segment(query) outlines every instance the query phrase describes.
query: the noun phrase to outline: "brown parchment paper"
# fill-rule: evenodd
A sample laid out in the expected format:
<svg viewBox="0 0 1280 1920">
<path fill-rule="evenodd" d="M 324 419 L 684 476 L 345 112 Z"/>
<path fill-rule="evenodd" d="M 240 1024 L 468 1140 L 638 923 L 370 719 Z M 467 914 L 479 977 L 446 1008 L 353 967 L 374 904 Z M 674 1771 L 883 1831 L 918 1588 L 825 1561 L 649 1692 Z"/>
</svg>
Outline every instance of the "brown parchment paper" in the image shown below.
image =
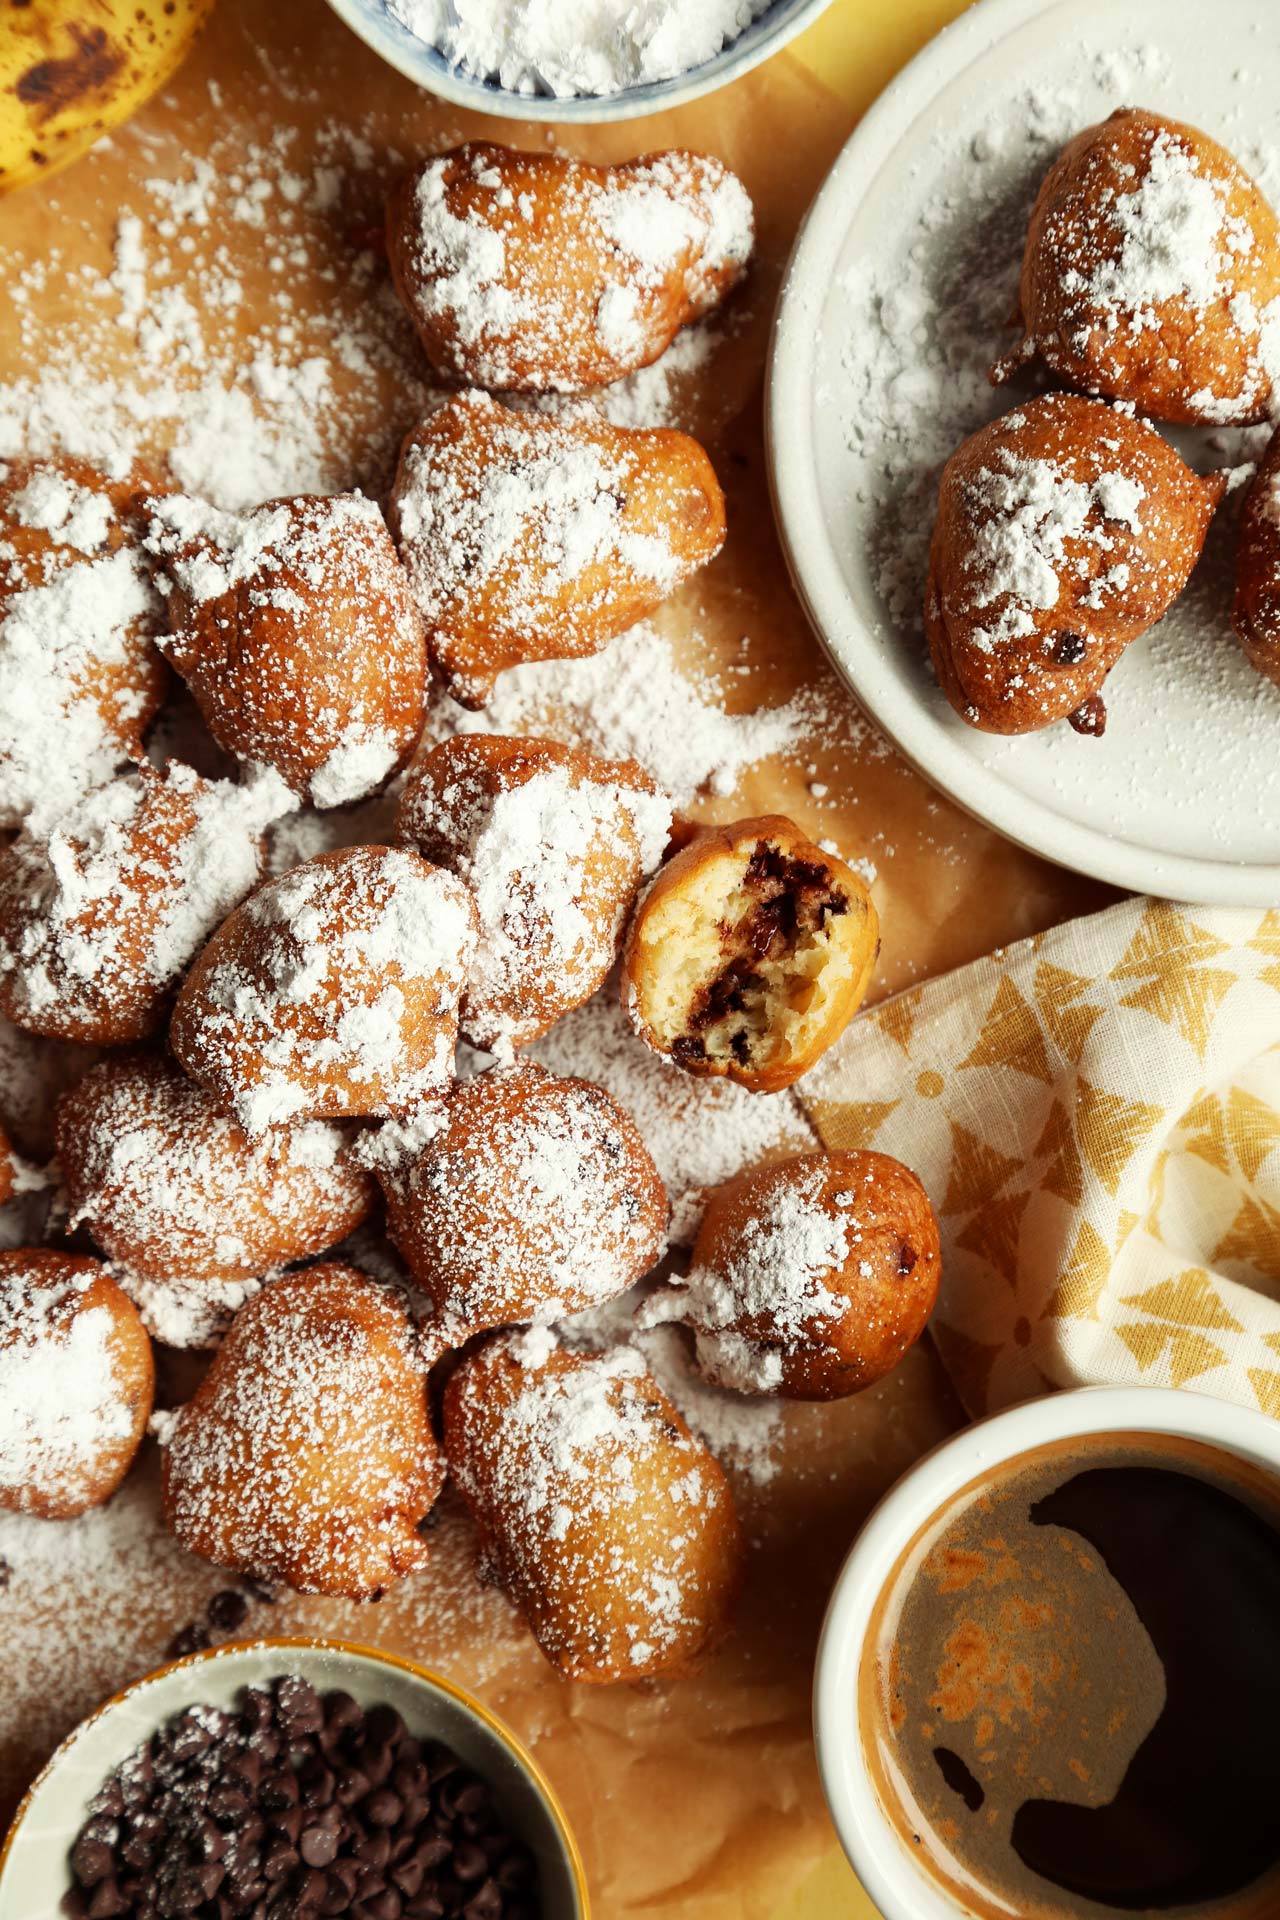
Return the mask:
<svg viewBox="0 0 1280 1920">
<path fill-rule="evenodd" d="M 582 1845 L 598 1920 L 678 1914 L 691 1920 L 870 1913 L 836 1854 L 809 1741 L 809 1689 L 814 1646 L 831 1579 L 861 1520 L 883 1489 L 962 1417 L 931 1350 L 922 1347 L 881 1387 L 841 1406 L 786 1408 L 778 1474 L 767 1486 L 739 1489 L 752 1555 L 740 1617 L 730 1640 L 695 1680 L 607 1690 L 569 1687 L 552 1676 L 502 1598 L 474 1581 L 468 1522 L 447 1495 L 435 1528 L 432 1566 L 373 1608 L 294 1598 L 255 1607 L 246 1632 L 321 1631 L 401 1650 L 471 1685 L 533 1745 L 561 1793 Z M 728 337 L 707 369 L 690 426 L 705 438 L 728 493 L 728 548 L 664 619 L 701 661 L 726 669 L 734 707 L 776 703 L 806 685 L 827 689 L 831 720 L 803 760 L 754 768 L 733 798 L 701 809 L 718 817 L 777 808 L 875 866 L 884 941 L 877 996 L 1102 903 L 1103 892 L 1020 853 L 962 816 L 880 743 L 833 680 L 790 590 L 771 520 L 760 422 L 771 308 L 800 218 L 851 127 L 850 110 L 786 54 L 724 93 L 678 112 L 629 125 L 566 132 L 559 143 L 589 158 L 618 159 L 670 143 L 706 147 L 741 173 L 757 204 L 760 256 Z M 0 243 L 10 267 L 46 257 L 51 272 L 30 306 L 52 342 L 84 323 L 77 267 L 108 268 L 116 212 L 140 177 L 181 176 L 212 141 L 266 142 L 281 125 L 298 129 L 290 161 L 304 170 L 326 123 L 349 123 L 389 159 L 480 133 L 532 146 L 550 137 L 544 127 L 478 121 L 420 93 L 367 52 L 317 0 L 221 0 L 213 24 L 167 93 L 76 168 L 0 205 Z M 0 1816 L 56 1743 L 96 1701 L 159 1662 L 168 1641 L 224 1582 L 171 1547 L 154 1522 L 156 1459 L 148 1456 L 122 1496 L 136 1521 L 136 1550 L 107 1582 L 73 1562 L 42 1591 L 16 1580 L 0 1597 Z M 369 297 L 345 272 L 353 232 L 378 217 L 374 194 L 366 206 L 343 205 L 333 221 L 333 273 L 293 273 L 289 290 L 302 311 Z M 413 422 L 390 374 L 375 419 L 356 411 L 342 424 L 351 445 L 349 482 L 377 486 L 394 439 Z M 244 328 L 280 289 L 244 230 L 226 239 L 245 289 Z M 33 372 L 41 349 L 0 331 L 0 382 Z M 184 1360 L 164 1361 L 167 1402 L 185 1397 Z"/>
</svg>

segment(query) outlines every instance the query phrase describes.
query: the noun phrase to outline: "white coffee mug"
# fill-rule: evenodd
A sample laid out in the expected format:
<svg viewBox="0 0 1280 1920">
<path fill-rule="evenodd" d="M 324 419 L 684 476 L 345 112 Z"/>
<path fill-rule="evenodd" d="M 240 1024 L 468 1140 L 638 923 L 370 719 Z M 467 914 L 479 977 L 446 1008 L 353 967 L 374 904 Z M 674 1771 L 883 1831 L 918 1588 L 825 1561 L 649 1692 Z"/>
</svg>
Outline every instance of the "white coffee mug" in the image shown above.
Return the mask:
<svg viewBox="0 0 1280 1920">
<path fill-rule="evenodd" d="M 885 1496 L 863 1527 L 837 1578 L 820 1638 L 815 1672 L 814 1721 L 818 1762 L 824 1791 L 842 1846 L 862 1884 L 886 1920 L 954 1920 L 978 1911 L 944 1888 L 908 1844 L 882 1806 L 865 1757 L 859 1714 L 859 1673 L 878 1601 L 913 1537 L 957 1494 L 992 1470 L 1056 1442 L 1105 1433 L 1175 1435 L 1205 1444 L 1280 1476 L 1280 1420 L 1195 1391 L 1136 1387 L 1091 1388 L 1055 1393 L 976 1423 L 927 1454 Z M 997 1902 L 984 1886 L 981 1912 L 990 1913 Z"/>
</svg>

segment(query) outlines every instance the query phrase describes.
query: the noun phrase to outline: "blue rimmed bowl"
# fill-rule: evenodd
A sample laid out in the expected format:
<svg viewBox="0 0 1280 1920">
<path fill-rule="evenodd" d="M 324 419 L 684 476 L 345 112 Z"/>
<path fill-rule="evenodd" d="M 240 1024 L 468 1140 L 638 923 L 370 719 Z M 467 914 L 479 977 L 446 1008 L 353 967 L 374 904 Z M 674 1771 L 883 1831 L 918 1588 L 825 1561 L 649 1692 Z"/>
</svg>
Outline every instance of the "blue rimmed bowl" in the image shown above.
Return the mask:
<svg viewBox="0 0 1280 1920">
<path fill-rule="evenodd" d="M 328 4 L 353 32 L 397 70 L 423 88 L 457 105 L 482 113 L 514 119 L 582 124 L 620 121 L 668 110 L 713 92 L 751 70 L 778 51 L 826 10 L 832 0 L 772 0 L 772 4 L 733 42 L 708 61 L 673 78 L 638 85 L 613 94 L 560 97 L 548 94 L 515 92 L 451 64 L 441 52 L 412 33 L 390 13 L 386 0 L 328 0 Z"/>
</svg>

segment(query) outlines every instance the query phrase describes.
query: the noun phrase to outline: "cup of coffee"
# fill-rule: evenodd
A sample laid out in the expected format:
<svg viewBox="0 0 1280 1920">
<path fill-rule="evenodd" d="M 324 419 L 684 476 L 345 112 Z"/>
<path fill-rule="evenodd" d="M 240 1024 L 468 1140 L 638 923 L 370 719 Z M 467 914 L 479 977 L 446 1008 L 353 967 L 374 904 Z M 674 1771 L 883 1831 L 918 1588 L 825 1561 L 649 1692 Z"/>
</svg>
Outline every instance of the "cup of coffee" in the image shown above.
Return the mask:
<svg viewBox="0 0 1280 1920">
<path fill-rule="evenodd" d="M 1169 1913 L 1181 1920 L 1275 1920 L 1280 1914 L 1280 1421 L 1195 1392 L 1119 1387 L 1062 1392 L 979 1422 L 922 1459 L 879 1504 L 854 1545 L 837 1580 L 820 1641 L 815 1682 L 815 1738 L 825 1794 L 847 1856 L 886 1920 L 1104 1920 Z"/>
</svg>

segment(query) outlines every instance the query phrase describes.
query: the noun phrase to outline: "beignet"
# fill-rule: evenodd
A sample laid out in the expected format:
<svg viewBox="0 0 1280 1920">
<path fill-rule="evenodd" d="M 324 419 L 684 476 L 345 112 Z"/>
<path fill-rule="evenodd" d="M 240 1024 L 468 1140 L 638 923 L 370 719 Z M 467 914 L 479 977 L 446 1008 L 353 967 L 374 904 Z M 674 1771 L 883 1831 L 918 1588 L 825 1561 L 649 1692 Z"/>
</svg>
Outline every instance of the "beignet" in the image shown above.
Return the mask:
<svg viewBox="0 0 1280 1920">
<path fill-rule="evenodd" d="M 117 1045 L 145 1038 L 163 1026 L 178 979 L 215 926 L 252 890 L 262 872 L 264 829 L 295 803 L 274 774 L 241 785 L 204 779 L 189 768 L 171 761 L 162 775 L 147 764 L 82 797 L 43 833 L 30 827 L 0 854 L 0 1012 L 16 1024 L 47 1037 L 93 1045 Z"/>
<path fill-rule="evenodd" d="M 1142 110 L 1124 108 L 1071 140 L 1044 180 L 1030 219 L 1019 292 L 1024 342 L 996 371 L 995 377 L 1036 355 L 1059 377 L 1089 393 L 1128 402 L 1157 420 L 1238 425 L 1267 418 L 1280 377 L 1280 229 L 1274 212 L 1252 180 L 1225 149 L 1193 127 Z"/>
<path fill-rule="evenodd" d="M 421 1100 L 437 1097 L 452 1081 L 458 1006 L 479 935 L 475 906 L 462 882 L 405 850 L 366 845 L 319 855 L 266 884 L 225 921 L 197 959 L 178 996 L 170 1029 L 171 1047 L 182 1066 L 252 1137 L 298 1118 L 409 1113 Z"/>
<path fill-rule="evenodd" d="M 44 1249 L 25 1248 L 0 1253 L 0 1507 L 57 1519 L 72 1518 L 107 1501 L 126 1476 L 146 1430 L 155 1390 L 151 1344 L 131 1303 L 99 1262 Z"/>
<path fill-rule="evenodd" d="M 1280 430 L 1273 437 L 1245 498 L 1240 527 L 1232 622 L 1248 660 L 1260 673 L 1280 685 Z"/>
<path fill-rule="evenodd" d="M 489 388 L 579 392 L 610 382 L 656 359 L 683 326 L 708 313 L 743 275 L 754 243 L 751 203 L 737 178 L 712 157 L 677 151 L 648 155 L 617 167 L 594 166 L 566 156 L 474 142 L 427 160 L 401 181 L 387 204 L 387 248 L 395 286 L 433 364 L 445 375 Z"/>
<path fill-rule="evenodd" d="M 189 687 L 212 734 L 223 748 L 245 762 L 272 765 L 294 791 L 321 809 L 355 802 L 378 788 L 409 758 L 422 731 L 426 706 L 427 663 L 424 636 L 405 578 L 377 503 L 357 494 L 280 498 L 241 514 L 225 513 L 182 495 L 151 499 L 148 546 L 161 565 L 170 629 L 161 642 L 165 655 Z"/>
<path fill-rule="evenodd" d="M 623 956 L 623 996 L 632 1026 L 652 1048 L 692 1074 L 725 1076 L 754 1091 L 773 1092 L 792 1084 L 832 1044 L 861 1004 L 878 950 L 878 919 L 867 887 L 845 863 L 815 846 L 784 816 L 762 816 L 702 831 L 662 867 L 634 914 Z"/>
<path fill-rule="evenodd" d="M 599 1684 L 688 1671 L 724 1632 L 740 1576 L 742 1535 L 724 1474 L 653 1379 L 636 1349 L 619 1346 L 598 1354 L 567 1351 L 543 1330 L 495 1339 L 463 1361 L 445 1389 L 444 1432 L 448 1466 L 475 1519 L 483 1553 L 525 1618 L 547 1659 L 564 1677 Z"/>
<path fill-rule="evenodd" d="M 725 536 L 724 498 L 709 459 L 697 442 L 670 429 L 622 429 L 586 408 L 559 417 L 507 409 L 488 395 L 472 390 L 435 411 L 405 439 L 387 513 L 427 634 L 431 661 L 450 695 L 468 708 L 486 704 L 499 671 L 525 662 L 592 654 L 647 615 L 720 550 Z"/>
<path fill-rule="evenodd" d="M 925 604 L 925 629 L 938 682 L 956 712 L 974 728 L 1008 735 L 1036 730 L 1064 717 L 1080 732 L 1101 733 L 1106 723 L 1100 688 L 1127 646 L 1161 619 L 1190 576 L 1227 481 L 1224 472 L 1199 477 L 1150 424 L 1101 401 L 1056 392 L 1031 399 L 971 435 L 948 461 L 941 477 Z"/>
<path fill-rule="evenodd" d="M 641 1325 L 677 1318 L 695 1330 L 698 1369 L 717 1386 L 803 1399 L 832 1399 L 859 1392 L 895 1367 L 922 1333 L 937 1296 L 941 1266 L 938 1224 L 926 1192 L 916 1176 L 894 1158 L 867 1150 L 800 1155 L 738 1176 L 713 1193 L 695 1244 L 690 1272 L 684 1281 L 640 1307 Z"/>
<path fill-rule="evenodd" d="M 660 862 L 670 830 L 671 805 L 635 761 L 609 761 L 551 740 L 459 735 L 434 748 L 414 769 L 406 785 L 397 820 L 397 838 L 427 859 L 454 871 L 471 888 L 480 917 L 480 943 L 461 1008 L 460 1030 L 472 1044 L 491 1051 L 526 1045 L 598 990 L 615 964 L 623 927 L 643 880 Z"/>
<path fill-rule="evenodd" d="M 161 620 L 161 604 L 138 544 L 138 481 L 111 481 L 81 461 L 60 459 L 6 461 L 0 469 L 0 830 L 47 825 L 89 789 L 109 779 L 123 761 L 140 756 L 142 735 L 163 700 L 169 676 L 152 640 Z"/>
<path fill-rule="evenodd" d="M 334 1263 L 282 1275 L 241 1307 L 194 1398 L 164 1422 L 162 1492 L 166 1522 L 187 1550 L 223 1568 L 311 1593 L 374 1599 L 425 1561 L 428 1547 L 418 1530 L 440 1489 L 445 1474 L 433 1437 L 427 1403 L 427 1359 L 402 1297 L 348 1266 Z"/>
<path fill-rule="evenodd" d="M 439 1315 L 459 1339 L 479 1330 L 536 1319 L 554 1319 L 604 1302 L 627 1289 L 654 1266 L 665 1250 L 668 1207 L 664 1186 L 631 1118 L 602 1088 L 582 1079 L 560 1076 L 525 1060 L 456 1083 L 445 1105 L 439 1127 L 422 1146 L 375 1161 L 385 1193 L 390 1236 Z"/>
</svg>

